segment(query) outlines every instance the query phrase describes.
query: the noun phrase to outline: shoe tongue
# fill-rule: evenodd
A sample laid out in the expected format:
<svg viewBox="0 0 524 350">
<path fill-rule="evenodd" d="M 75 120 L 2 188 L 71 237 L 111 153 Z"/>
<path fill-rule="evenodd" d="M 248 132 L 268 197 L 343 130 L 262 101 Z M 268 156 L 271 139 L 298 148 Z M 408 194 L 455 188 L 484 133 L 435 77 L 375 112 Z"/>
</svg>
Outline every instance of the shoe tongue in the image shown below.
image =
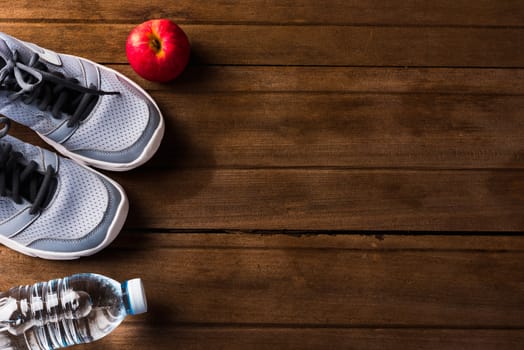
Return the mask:
<svg viewBox="0 0 524 350">
<path fill-rule="evenodd" d="M 15 51 L 17 51 L 19 60 L 23 62 L 29 62 L 30 59 L 33 53 L 33 51 L 22 42 L 4 33 L 0 33 L 0 56 L 11 57 Z M 2 60 L 3 64 L 1 65 L 5 65 L 5 60 Z"/>
<path fill-rule="evenodd" d="M 4 142 L 9 143 L 12 145 L 14 151 L 22 153 L 24 157 L 27 161 L 34 161 L 41 167 L 43 166 L 43 162 L 41 152 L 39 148 L 33 145 L 24 142 L 8 134 L 0 139 L 0 142 Z"/>
</svg>

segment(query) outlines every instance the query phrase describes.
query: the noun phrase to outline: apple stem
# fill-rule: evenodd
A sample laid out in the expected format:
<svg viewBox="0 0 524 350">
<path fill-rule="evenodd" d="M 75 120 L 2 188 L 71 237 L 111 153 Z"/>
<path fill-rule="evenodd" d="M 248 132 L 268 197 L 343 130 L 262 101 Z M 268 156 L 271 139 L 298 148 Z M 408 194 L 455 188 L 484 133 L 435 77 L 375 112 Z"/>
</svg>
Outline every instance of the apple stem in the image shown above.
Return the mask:
<svg viewBox="0 0 524 350">
<path fill-rule="evenodd" d="M 153 34 L 149 35 L 149 46 L 157 53 L 161 50 L 162 46 L 162 44 L 160 40 L 157 35 Z"/>
<path fill-rule="evenodd" d="M 155 50 L 155 51 L 159 51 L 161 47 L 161 45 L 158 39 L 154 38 L 152 41 L 152 45 Z"/>
</svg>

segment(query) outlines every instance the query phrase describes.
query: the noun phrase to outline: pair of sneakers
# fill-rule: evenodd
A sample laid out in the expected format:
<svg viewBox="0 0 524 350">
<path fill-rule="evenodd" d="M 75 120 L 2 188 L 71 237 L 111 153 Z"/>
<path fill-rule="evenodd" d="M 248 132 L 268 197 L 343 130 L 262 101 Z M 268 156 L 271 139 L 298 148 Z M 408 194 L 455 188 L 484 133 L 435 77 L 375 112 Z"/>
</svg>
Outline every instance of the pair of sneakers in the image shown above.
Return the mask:
<svg viewBox="0 0 524 350">
<path fill-rule="evenodd" d="M 4 125 L 0 132 L 0 243 L 27 255 L 50 259 L 73 259 L 94 254 L 111 243 L 121 230 L 128 212 L 128 202 L 124 191 L 115 181 L 93 170 L 89 166 L 115 171 L 129 170 L 146 162 L 157 151 L 164 132 L 164 123 L 159 109 L 151 97 L 135 83 L 116 71 L 79 57 L 54 52 L 0 32 L 0 123 Z M 46 142 L 67 158 L 7 135 L 11 119 L 32 129 Z"/>
</svg>

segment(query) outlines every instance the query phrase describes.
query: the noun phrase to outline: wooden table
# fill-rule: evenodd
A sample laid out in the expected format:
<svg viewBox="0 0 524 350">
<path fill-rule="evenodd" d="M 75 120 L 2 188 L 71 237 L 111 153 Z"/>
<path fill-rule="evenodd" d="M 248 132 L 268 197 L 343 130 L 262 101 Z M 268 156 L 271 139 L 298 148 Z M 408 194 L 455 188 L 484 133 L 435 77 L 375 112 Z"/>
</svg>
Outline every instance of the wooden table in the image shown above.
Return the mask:
<svg viewBox="0 0 524 350">
<path fill-rule="evenodd" d="M 51 262 L 27 257 L 0 247 L 1 288 L 83 272 L 98 272 L 120 280 L 140 276 L 145 281 L 150 305 L 149 314 L 130 318 L 110 336 L 84 349 L 520 349 L 524 347 L 524 27 L 524 1 L 516 0 L 364 1 L 360 0 L 230 1 L 10 1 L 2 6 L 0 30 L 57 51 L 83 56 L 108 65 L 130 76 L 151 92 L 165 113 L 167 132 L 158 155 L 144 167 L 127 173 L 109 174 L 124 186 L 132 204 L 127 226 L 113 245 L 96 256 L 72 262 Z M 168 85 L 153 84 L 138 78 L 127 64 L 124 45 L 129 30 L 145 19 L 171 17 L 189 34 L 193 49 L 191 64 L 181 78 Z M 14 135 L 41 145 L 32 131 L 17 126 Z"/>
</svg>

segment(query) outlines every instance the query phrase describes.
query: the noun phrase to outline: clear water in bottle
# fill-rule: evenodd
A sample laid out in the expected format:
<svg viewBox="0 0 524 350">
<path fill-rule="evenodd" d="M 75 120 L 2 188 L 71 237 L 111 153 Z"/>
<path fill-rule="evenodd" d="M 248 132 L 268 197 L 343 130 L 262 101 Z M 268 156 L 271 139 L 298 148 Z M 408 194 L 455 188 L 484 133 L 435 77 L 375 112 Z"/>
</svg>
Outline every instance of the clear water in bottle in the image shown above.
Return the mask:
<svg viewBox="0 0 524 350">
<path fill-rule="evenodd" d="M 78 344 L 91 342 L 101 338 L 108 334 L 120 324 L 127 315 L 134 315 L 147 311 L 147 304 L 141 279 L 135 279 L 120 283 L 105 276 L 94 274 L 77 274 L 70 277 L 37 283 L 33 285 L 15 287 L 4 293 L 0 293 L 0 350 L 9 349 L 15 350 L 26 349 L 56 349 Z"/>
</svg>

